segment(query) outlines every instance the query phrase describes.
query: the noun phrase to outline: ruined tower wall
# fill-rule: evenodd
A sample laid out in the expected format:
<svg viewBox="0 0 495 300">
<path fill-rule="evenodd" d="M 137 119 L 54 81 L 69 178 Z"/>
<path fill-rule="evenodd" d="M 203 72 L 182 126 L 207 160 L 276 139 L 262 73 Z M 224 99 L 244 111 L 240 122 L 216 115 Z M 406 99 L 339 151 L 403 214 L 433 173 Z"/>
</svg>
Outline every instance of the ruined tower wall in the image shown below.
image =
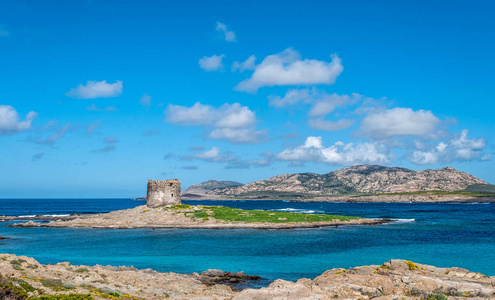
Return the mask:
<svg viewBox="0 0 495 300">
<path fill-rule="evenodd" d="M 181 204 L 181 184 L 179 180 L 175 179 L 171 179 L 166 181 L 158 180 L 148 180 L 147 191 L 147 200 L 146 205 L 151 208 L 156 207 L 171 205 Z"/>
</svg>

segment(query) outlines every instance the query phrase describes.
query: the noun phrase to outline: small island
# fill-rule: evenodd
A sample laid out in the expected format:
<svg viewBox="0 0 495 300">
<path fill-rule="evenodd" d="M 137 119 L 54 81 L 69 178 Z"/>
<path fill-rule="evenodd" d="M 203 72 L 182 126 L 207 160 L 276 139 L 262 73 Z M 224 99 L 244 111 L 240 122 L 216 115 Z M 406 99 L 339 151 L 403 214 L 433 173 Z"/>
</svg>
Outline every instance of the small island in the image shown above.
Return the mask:
<svg viewBox="0 0 495 300">
<path fill-rule="evenodd" d="M 369 219 L 358 217 L 321 214 L 309 214 L 256 210 L 246 210 L 220 206 L 187 205 L 181 203 L 180 188 L 180 181 L 175 179 L 164 181 L 148 181 L 147 204 L 130 209 L 98 214 L 71 216 L 57 219 L 47 223 L 42 223 L 31 221 L 9 225 L 13 227 L 52 227 L 124 229 L 141 228 L 189 228 L 218 229 L 237 228 L 270 229 L 310 228 L 329 226 L 352 225 L 377 225 L 392 221 L 383 219 Z M 15 217 L 8 218 L 3 219 L 17 220 Z"/>
<path fill-rule="evenodd" d="M 263 229 L 314 228 L 318 227 L 348 225 L 376 225 L 390 222 L 390 220 L 380 219 L 368 219 L 364 218 L 321 214 L 309 214 L 255 210 L 246 210 L 220 206 L 196 206 L 184 204 L 177 204 L 161 207 L 151 208 L 145 205 L 131 209 L 115 211 L 109 213 L 85 215 L 66 217 L 46 223 L 42 223 L 31 221 L 9 225 L 13 227 L 53 227 L 119 229 L 150 228 L 217 229 L 242 228 Z"/>
</svg>

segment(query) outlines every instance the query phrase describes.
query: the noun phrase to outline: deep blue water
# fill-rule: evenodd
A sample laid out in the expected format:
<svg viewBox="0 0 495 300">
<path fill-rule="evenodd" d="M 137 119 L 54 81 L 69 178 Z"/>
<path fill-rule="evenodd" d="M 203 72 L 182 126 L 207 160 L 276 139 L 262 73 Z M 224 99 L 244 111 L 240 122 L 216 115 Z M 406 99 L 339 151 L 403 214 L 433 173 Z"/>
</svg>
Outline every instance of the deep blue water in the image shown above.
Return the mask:
<svg viewBox="0 0 495 300">
<path fill-rule="evenodd" d="M 183 203 L 222 205 L 248 209 L 276 209 L 359 216 L 374 218 L 390 218 L 403 220 L 395 223 L 373 226 L 346 226 L 327 228 L 287 230 L 273 230 L 229 229 L 225 230 L 183 229 L 139 229 L 123 230 L 44 228 L 7 228 L 8 222 L 0 223 L 0 235 L 12 238 L 0 242 L 0 252 L 31 256 L 43 263 L 54 263 L 62 261 L 90 265 L 99 264 L 124 265 L 183 273 L 199 272 L 211 268 L 233 271 L 242 271 L 265 278 L 264 284 L 277 278 L 293 280 L 303 277 L 314 278 L 329 268 L 340 267 L 348 268 L 361 265 L 380 264 L 392 258 L 400 258 L 441 267 L 457 266 L 488 275 L 495 276 L 495 204 L 429 204 L 407 203 L 402 204 L 380 203 L 306 203 L 275 201 L 185 201 Z M 134 207 L 145 202 L 121 199 L 0 199 L 0 215 L 66 214 L 103 212 Z"/>
</svg>

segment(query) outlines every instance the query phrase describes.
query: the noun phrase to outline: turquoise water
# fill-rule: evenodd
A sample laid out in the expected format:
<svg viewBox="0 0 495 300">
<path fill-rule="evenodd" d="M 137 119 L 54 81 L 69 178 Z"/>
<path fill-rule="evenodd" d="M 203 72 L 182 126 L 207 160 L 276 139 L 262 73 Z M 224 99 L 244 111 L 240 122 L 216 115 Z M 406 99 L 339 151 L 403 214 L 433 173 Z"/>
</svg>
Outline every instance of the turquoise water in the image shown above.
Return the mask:
<svg viewBox="0 0 495 300">
<path fill-rule="evenodd" d="M 258 275 L 266 279 L 259 284 L 263 285 L 277 278 L 296 280 L 301 277 L 314 278 L 330 268 L 339 267 L 347 268 L 366 264 L 380 264 L 392 258 L 400 258 L 441 267 L 457 266 L 488 275 L 495 276 L 495 204 L 424 204 L 410 203 L 400 204 L 378 203 L 306 203 L 275 201 L 184 201 L 185 203 L 221 205 L 250 209 L 264 209 L 349 215 L 366 217 L 400 219 L 394 223 L 375 226 L 347 226 L 311 229 L 281 230 L 269 230 L 233 229 L 223 230 L 169 229 L 134 229 L 128 230 L 41 228 L 0 228 L 0 235 L 12 238 L 0 242 L 0 252 L 31 256 L 43 263 L 54 263 L 62 261 L 89 265 L 100 264 L 123 265 L 182 273 L 200 272 L 210 268 L 232 271 L 243 271 L 249 274 Z M 102 212 L 133 207 L 145 203 L 124 199 L 0 199 L 0 215 L 68 214 Z"/>
</svg>

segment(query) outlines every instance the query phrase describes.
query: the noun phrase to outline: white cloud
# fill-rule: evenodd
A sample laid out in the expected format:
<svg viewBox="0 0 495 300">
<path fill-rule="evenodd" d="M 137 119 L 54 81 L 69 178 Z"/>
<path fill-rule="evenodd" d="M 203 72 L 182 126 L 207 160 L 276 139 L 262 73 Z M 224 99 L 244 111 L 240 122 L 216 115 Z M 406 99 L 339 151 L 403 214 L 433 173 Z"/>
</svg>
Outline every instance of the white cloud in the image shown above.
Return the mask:
<svg viewBox="0 0 495 300">
<path fill-rule="evenodd" d="M 331 54 L 332 60 L 330 63 L 322 61 L 306 59 L 302 60 L 299 52 L 289 48 L 280 53 L 268 56 L 255 68 L 251 77 L 239 83 L 235 88 L 236 90 L 250 92 L 256 92 L 259 88 L 267 86 L 305 85 L 324 84 L 333 84 L 343 70 L 340 58 L 335 54 Z"/>
<path fill-rule="evenodd" d="M 247 70 L 254 70 L 256 66 L 255 65 L 256 57 L 253 55 L 250 56 L 250 57 L 245 60 L 245 61 L 240 63 L 237 61 L 235 61 L 232 65 L 231 71 L 234 72 L 236 71 L 243 72 Z"/>
<path fill-rule="evenodd" d="M 0 135 L 12 134 L 31 129 L 32 122 L 37 116 L 37 112 L 31 111 L 26 115 L 25 120 L 21 121 L 19 118 L 18 112 L 12 106 L 8 105 L 0 105 Z"/>
<path fill-rule="evenodd" d="M 227 30 L 227 26 L 224 24 L 220 22 L 217 22 L 216 31 L 220 32 L 225 40 L 229 42 L 235 42 L 236 40 L 235 32 Z"/>
<path fill-rule="evenodd" d="M 195 157 L 199 159 L 207 159 L 205 160 L 215 159 L 218 157 L 219 157 L 220 152 L 220 148 L 216 147 L 211 147 L 213 148 L 209 150 L 202 153 L 196 154 Z"/>
<path fill-rule="evenodd" d="M 415 111 L 409 108 L 395 108 L 371 113 L 363 119 L 360 130 L 360 134 L 367 137 L 377 139 L 387 138 L 395 136 L 407 136 L 426 137 L 435 133 L 437 127 L 441 122 L 439 118 L 437 117 L 430 111 L 421 110 Z"/>
<path fill-rule="evenodd" d="M 145 94 L 139 99 L 139 103 L 143 106 L 151 106 L 151 101 L 152 97 L 146 94 Z"/>
<path fill-rule="evenodd" d="M 226 56 L 223 54 L 219 55 L 214 55 L 210 57 L 205 56 L 199 60 L 199 64 L 201 69 L 205 70 L 207 72 L 215 71 L 219 71 L 223 66 L 222 59 Z"/>
<path fill-rule="evenodd" d="M 254 127 L 256 123 L 256 114 L 248 108 L 238 103 L 230 104 L 225 104 L 219 108 L 215 108 L 209 105 L 204 105 L 198 102 L 191 107 L 188 107 L 170 104 L 165 112 L 167 122 L 188 126 L 202 126 L 213 129 L 208 136 L 213 139 L 225 139 L 232 143 L 256 143 L 265 137 L 266 133 L 262 131 L 256 131 Z"/>
<path fill-rule="evenodd" d="M 248 126 L 253 125 L 256 121 L 255 113 L 245 106 L 242 106 L 238 103 L 231 104 L 233 105 L 225 104 L 218 110 L 219 119 L 215 122 L 215 127 L 228 128 L 240 128 Z"/>
<path fill-rule="evenodd" d="M 261 131 L 257 131 L 252 128 L 243 128 L 239 129 L 225 128 L 219 128 L 213 130 L 209 135 L 210 138 L 215 139 L 225 139 L 232 143 L 237 144 L 253 144 L 258 143 L 265 138 L 267 132 Z"/>
<path fill-rule="evenodd" d="M 470 161 L 479 159 L 484 160 L 488 160 L 492 157 L 489 154 L 483 155 L 483 151 L 486 145 L 484 138 L 472 139 L 467 138 L 468 130 L 464 129 L 462 132 L 458 133 L 447 142 L 439 142 L 438 144 L 431 146 L 425 150 L 426 146 L 422 144 L 421 147 L 423 149 L 413 151 L 409 159 L 412 162 L 417 164 L 426 165 L 442 163 L 447 163 L 455 161 Z"/>
<path fill-rule="evenodd" d="M 305 103 L 309 103 L 313 101 L 313 96 L 316 90 L 302 89 L 289 89 L 283 97 L 277 96 L 269 96 L 269 102 L 270 106 L 273 106 L 279 108 L 291 106 L 298 104 L 302 102 Z"/>
<path fill-rule="evenodd" d="M 95 104 L 91 104 L 93 105 L 86 107 L 86 110 L 91 111 L 99 111 L 97 112 L 106 111 L 116 111 L 118 110 L 117 107 L 112 106 L 108 106 L 104 108 L 98 108 Z"/>
<path fill-rule="evenodd" d="M 323 120 L 324 119 L 311 119 L 308 121 L 308 125 L 313 129 L 329 131 L 333 131 L 342 130 L 352 126 L 353 122 L 353 120 L 347 119 L 343 119 L 335 122 Z"/>
<path fill-rule="evenodd" d="M 325 94 L 313 101 L 313 105 L 310 110 L 308 115 L 312 117 L 319 116 L 323 116 L 328 114 L 334 111 L 337 107 L 346 105 L 353 104 L 361 100 L 362 96 L 356 93 L 352 93 L 351 96 L 347 95 L 339 95 L 334 93 L 332 94 Z"/>
<path fill-rule="evenodd" d="M 204 105 L 197 101 L 192 107 L 188 107 L 170 104 L 167 108 L 165 112 L 166 116 L 166 120 L 171 123 L 189 126 L 204 125 L 212 124 L 218 117 L 218 112 L 212 106 L 208 105 Z"/>
<path fill-rule="evenodd" d="M 74 98 L 83 99 L 106 98 L 112 97 L 116 97 L 122 94 L 123 86 L 123 82 L 118 80 L 114 83 L 107 83 L 106 80 L 101 81 L 87 81 L 86 85 L 80 84 L 75 88 L 72 89 L 64 95 Z"/>
<path fill-rule="evenodd" d="M 340 141 L 331 146 L 326 148 L 323 146 L 321 137 L 310 136 L 306 139 L 305 144 L 295 148 L 287 149 L 277 154 L 276 158 L 280 160 L 293 162 L 293 163 L 309 161 L 317 162 L 321 162 L 333 165 L 340 165 L 345 166 L 359 164 L 387 164 L 389 161 L 384 149 L 375 143 L 351 143 L 345 144 Z"/>
<path fill-rule="evenodd" d="M 365 98 L 361 95 L 357 93 L 353 93 L 349 95 L 328 94 L 323 91 L 314 88 L 312 89 L 289 89 L 283 97 L 273 95 L 269 97 L 269 105 L 279 108 L 293 106 L 299 104 L 304 104 L 311 105 L 308 115 L 313 117 L 326 115 L 334 111 L 337 107 L 355 104 Z"/>
<path fill-rule="evenodd" d="M 202 153 L 197 153 L 199 154 L 194 155 L 194 158 L 202 160 L 204 160 L 212 162 L 224 162 L 231 161 L 235 159 L 237 159 L 233 156 L 228 154 L 223 153 L 222 155 L 220 152 L 220 148 L 216 147 L 212 147 L 211 149 Z"/>
</svg>

